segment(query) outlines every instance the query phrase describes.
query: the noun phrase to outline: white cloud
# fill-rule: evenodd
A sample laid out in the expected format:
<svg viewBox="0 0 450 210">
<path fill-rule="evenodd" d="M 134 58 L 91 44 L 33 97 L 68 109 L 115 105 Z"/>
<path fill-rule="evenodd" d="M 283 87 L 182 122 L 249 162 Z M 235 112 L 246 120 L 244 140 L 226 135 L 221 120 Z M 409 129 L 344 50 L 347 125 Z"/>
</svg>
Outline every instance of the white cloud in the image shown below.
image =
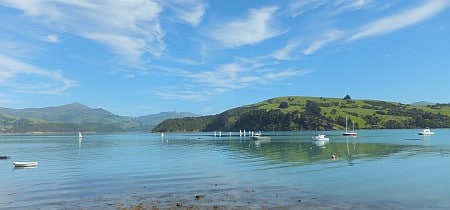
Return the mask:
<svg viewBox="0 0 450 210">
<path fill-rule="evenodd" d="M 348 40 L 351 41 L 355 40 L 384 34 L 392 32 L 403 28 L 420 22 L 434 16 L 443 10 L 450 6 L 450 1 L 446 0 L 436 0 L 432 1 L 426 1 L 426 3 L 416 8 L 410 9 L 397 14 L 374 21 L 357 30 Z"/>
<path fill-rule="evenodd" d="M 370 22 L 363 26 L 355 30 L 349 30 L 327 29 L 323 36 L 311 42 L 302 52 L 305 55 L 310 55 L 325 47 L 332 42 L 337 41 L 353 41 L 374 36 L 383 35 L 418 23 L 436 15 L 450 6 L 450 0 L 436 0 L 434 1 L 426 1 L 426 3 L 417 7 Z M 335 7 L 340 8 L 336 14 L 344 11 L 361 9 L 367 6 L 372 1 L 364 0 L 353 1 L 344 0 L 335 2 Z M 301 8 L 314 3 L 314 5 L 323 5 L 322 1 L 316 0 L 318 1 L 311 1 L 298 5 Z"/>
<path fill-rule="evenodd" d="M 159 90 L 153 91 L 153 94 L 160 97 L 167 99 L 189 100 L 190 101 L 202 101 L 207 100 L 224 92 L 215 92 L 215 89 L 211 90 L 198 90 L 198 88 L 193 88 L 189 86 L 185 87 L 181 87 L 183 88 L 178 87 L 174 88 L 166 88 L 162 90 Z"/>
<path fill-rule="evenodd" d="M 202 1 L 196 0 L 165 0 L 160 2 L 166 7 L 171 10 L 175 13 L 175 17 L 178 21 L 189 24 L 195 27 L 199 25 L 200 24 L 202 20 L 206 10 L 206 6 Z"/>
<path fill-rule="evenodd" d="M 371 0 L 344 0 L 340 1 L 336 1 L 335 4 L 337 8 L 335 12 L 332 14 L 338 14 L 343 12 L 350 11 L 359 10 L 364 8 L 368 6 L 373 1 Z"/>
<path fill-rule="evenodd" d="M 289 42 L 284 48 L 277 50 L 272 53 L 272 57 L 279 60 L 286 60 L 299 59 L 295 56 L 294 58 L 293 55 L 294 51 L 299 47 L 299 43 L 297 42 Z"/>
<path fill-rule="evenodd" d="M 52 43 L 59 43 L 61 41 L 57 35 L 51 34 L 46 36 L 46 41 Z"/>
<path fill-rule="evenodd" d="M 222 90 L 243 89 L 241 88 L 255 87 L 255 88 L 274 81 L 278 81 L 301 76 L 309 72 L 304 70 L 296 70 L 292 69 L 284 70 L 274 70 L 267 67 L 263 64 L 246 63 L 238 62 L 226 64 L 221 66 L 216 70 L 199 72 L 199 73 L 192 72 L 187 75 L 186 76 L 192 79 L 196 83 L 206 87 L 215 88 Z"/>
<path fill-rule="evenodd" d="M 247 17 L 226 23 L 217 23 L 218 26 L 214 28 L 210 31 L 209 36 L 213 39 L 219 42 L 224 46 L 229 47 L 238 47 L 243 45 L 254 44 L 261 42 L 265 40 L 282 34 L 283 33 L 274 28 L 274 24 L 270 21 L 274 21 L 273 14 L 277 11 L 278 7 L 266 7 L 259 9 L 251 9 Z"/>
<path fill-rule="evenodd" d="M 285 69 L 287 70 L 272 69 L 269 64 L 258 63 L 258 61 L 241 59 L 238 58 L 239 61 L 221 65 L 216 69 L 198 72 L 192 71 L 170 71 L 172 75 L 181 77 L 189 81 L 176 86 L 163 88 L 152 92 L 156 95 L 164 98 L 197 101 L 207 100 L 231 91 L 249 88 L 260 88 L 264 87 L 268 84 L 275 84 L 272 82 L 286 80 L 298 77 L 307 74 L 312 71 L 297 69 Z M 287 83 L 283 83 L 285 86 Z"/>
<path fill-rule="evenodd" d="M 7 86 L 11 88 L 17 92 L 27 93 L 50 94 L 59 94 L 68 89 L 72 87 L 77 86 L 77 81 L 69 79 L 63 76 L 60 71 L 52 71 L 43 69 L 20 61 L 9 57 L 0 55 L 0 85 Z M 36 80 L 41 81 L 39 84 Z"/>
<path fill-rule="evenodd" d="M 291 17 L 295 18 L 296 17 L 308 11 L 310 11 L 316 9 L 321 6 L 327 3 L 329 1 L 325 0 L 305 0 L 301 1 L 293 1 L 288 7 L 289 12 Z"/>
<path fill-rule="evenodd" d="M 194 80 L 196 82 L 205 85 L 209 87 L 217 87 L 221 88 L 234 89 L 241 88 L 248 85 L 248 84 L 258 80 L 258 76 L 254 75 L 245 74 L 250 70 L 246 68 L 241 64 L 235 63 L 231 63 L 220 66 L 217 70 L 200 72 L 201 73 L 191 73 L 187 76 Z"/>
<path fill-rule="evenodd" d="M 193 26 L 197 26 L 201 21 L 206 9 L 204 5 L 203 4 L 199 4 L 195 6 L 194 6 L 191 11 L 183 12 L 180 14 L 180 18 Z"/>
<path fill-rule="evenodd" d="M 332 1 L 326 0 L 304 0 L 300 1 L 294 1 L 288 5 L 288 10 L 289 14 L 292 18 L 296 18 L 296 17 L 304 14 L 305 13 L 313 11 L 319 8 L 329 9 L 329 15 L 336 15 L 345 12 L 350 11 L 359 10 L 364 8 L 372 2 L 372 0 L 336 0 Z"/>
<path fill-rule="evenodd" d="M 57 30 L 70 33 L 101 43 L 110 49 L 120 58 L 124 58 L 125 62 L 139 62 L 142 56 L 147 53 L 153 56 L 159 56 L 165 48 L 165 44 L 162 40 L 165 34 L 161 28 L 159 22 L 159 14 L 162 9 L 159 4 L 152 0 L 120 1 L 92 1 L 82 0 L 78 1 L 66 0 L 17 1 L 13 0 L 3 0 L 0 4 L 9 7 L 15 8 L 22 11 L 27 16 L 32 16 L 36 22 L 40 22 L 43 26 L 48 27 L 53 31 Z M 59 40 L 56 36 L 52 35 L 46 38 L 50 42 Z"/>
<path fill-rule="evenodd" d="M 313 42 L 310 46 L 303 50 L 303 54 L 306 55 L 310 55 L 314 53 L 325 46 L 329 43 L 339 39 L 343 37 L 344 32 L 337 30 L 332 30 L 328 32 L 322 38 L 317 40 Z"/>
<path fill-rule="evenodd" d="M 287 78 L 291 78 L 305 75 L 306 74 L 310 73 L 310 71 L 305 70 L 301 70 L 290 69 L 286 70 L 277 72 L 269 72 L 269 73 L 265 75 L 265 79 L 272 80 L 270 81 L 277 80 L 284 80 Z"/>
</svg>

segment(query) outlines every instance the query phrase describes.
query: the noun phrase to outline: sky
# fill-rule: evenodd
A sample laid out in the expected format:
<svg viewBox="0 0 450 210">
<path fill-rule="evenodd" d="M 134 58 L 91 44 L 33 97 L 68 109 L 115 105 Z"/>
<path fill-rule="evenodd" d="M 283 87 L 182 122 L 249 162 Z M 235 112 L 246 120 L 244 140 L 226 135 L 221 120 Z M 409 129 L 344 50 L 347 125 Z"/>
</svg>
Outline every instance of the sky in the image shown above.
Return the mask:
<svg viewBox="0 0 450 210">
<path fill-rule="evenodd" d="M 217 114 L 230 109 L 281 96 L 308 96 L 342 98 L 348 94 L 354 99 L 368 99 L 392 101 L 406 104 L 421 101 L 450 104 L 450 0 L 287 0 L 279 1 L 257 0 L 236 1 L 224 0 L 120 0 L 114 1 L 92 0 L 0 0 L 0 107 L 15 108 L 34 108 L 58 106 L 76 102 L 95 108 L 103 108 L 115 114 L 126 116 L 142 116 L 166 111 L 189 112 L 202 115 Z"/>
</svg>

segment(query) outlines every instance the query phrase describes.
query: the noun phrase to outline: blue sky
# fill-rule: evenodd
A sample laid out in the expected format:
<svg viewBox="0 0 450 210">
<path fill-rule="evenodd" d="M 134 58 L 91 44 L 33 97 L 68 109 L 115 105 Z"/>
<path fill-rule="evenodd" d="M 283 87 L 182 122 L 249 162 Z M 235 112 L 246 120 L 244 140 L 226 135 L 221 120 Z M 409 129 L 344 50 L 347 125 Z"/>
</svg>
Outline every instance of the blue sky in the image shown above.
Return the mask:
<svg viewBox="0 0 450 210">
<path fill-rule="evenodd" d="M 168 111 L 191 112 L 204 115 L 219 113 L 229 109 L 280 96 L 310 96 L 343 98 L 347 93 L 354 99 L 373 99 L 409 103 L 420 101 L 450 103 L 450 0 L 295 0 L 277 1 L 255 0 L 238 1 L 220 0 L 207 1 L 195 0 L 137 0 L 133 1 L 47 0 L 34 1 L 0 0 L 0 107 L 21 108 L 56 106 L 77 102 L 96 108 L 103 108 L 120 115 L 138 116 Z"/>
</svg>

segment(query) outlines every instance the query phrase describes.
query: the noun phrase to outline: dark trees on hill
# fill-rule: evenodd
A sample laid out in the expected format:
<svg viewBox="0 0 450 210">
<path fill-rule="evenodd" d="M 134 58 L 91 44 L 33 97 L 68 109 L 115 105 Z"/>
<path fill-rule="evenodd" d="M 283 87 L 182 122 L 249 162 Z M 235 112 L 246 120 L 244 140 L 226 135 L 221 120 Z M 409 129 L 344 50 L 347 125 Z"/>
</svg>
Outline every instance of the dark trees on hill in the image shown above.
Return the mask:
<svg viewBox="0 0 450 210">
<path fill-rule="evenodd" d="M 284 109 L 284 108 L 288 108 L 289 106 L 288 102 L 284 102 L 286 101 L 282 102 L 281 102 L 279 106 L 279 108 Z"/>
</svg>

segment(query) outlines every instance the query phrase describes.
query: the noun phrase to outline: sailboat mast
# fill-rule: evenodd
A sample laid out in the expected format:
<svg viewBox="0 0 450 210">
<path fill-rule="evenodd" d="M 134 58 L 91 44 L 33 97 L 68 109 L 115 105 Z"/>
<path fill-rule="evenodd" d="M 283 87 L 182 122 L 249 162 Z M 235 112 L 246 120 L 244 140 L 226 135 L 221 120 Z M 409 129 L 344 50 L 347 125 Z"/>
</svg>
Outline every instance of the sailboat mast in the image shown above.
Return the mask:
<svg viewBox="0 0 450 210">
<path fill-rule="evenodd" d="M 348 121 L 348 117 L 346 117 L 346 122 L 345 120 L 346 124 L 346 127 L 345 125 L 346 129 L 346 133 L 348 130 L 347 129 L 348 125 L 347 127 Z"/>
</svg>

